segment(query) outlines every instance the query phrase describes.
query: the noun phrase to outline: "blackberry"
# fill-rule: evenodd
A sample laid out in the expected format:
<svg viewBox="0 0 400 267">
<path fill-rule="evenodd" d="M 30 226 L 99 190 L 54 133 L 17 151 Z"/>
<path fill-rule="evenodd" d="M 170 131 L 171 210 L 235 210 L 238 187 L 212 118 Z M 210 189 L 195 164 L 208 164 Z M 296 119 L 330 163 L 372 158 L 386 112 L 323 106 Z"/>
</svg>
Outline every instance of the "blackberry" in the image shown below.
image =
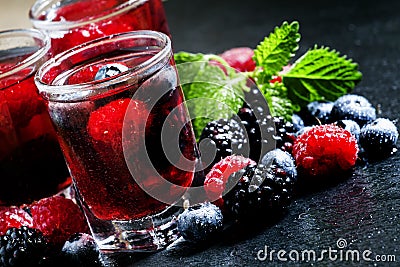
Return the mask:
<svg viewBox="0 0 400 267">
<path fill-rule="evenodd" d="M 20 228 L 15 228 L 15 227 L 8 229 L 5 235 L 1 236 L 0 241 L 0 265 L 5 267 L 10 266 L 38 266 L 45 258 L 48 252 L 48 244 L 42 233 L 38 230 L 24 226 Z"/>
<path fill-rule="evenodd" d="M 235 218 L 241 219 L 261 214 L 264 212 L 272 213 L 282 211 L 289 205 L 291 201 L 295 183 L 297 179 L 297 174 L 293 160 L 289 153 L 277 149 L 269 152 L 263 157 L 262 162 L 268 163 L 266 165 L 262 164 L 251 164 L 244 168 L 234 173 L 229 177 L 226 189 L 226 193 L 223 197 L 225 209 Z M 280 160 L 279 157 L 285 157 Z"/>
<path fill-rule="evenodd" d="M 196 241 L 194 242 L 204 241 L 211 238 L 213 235 L 217 234 L 222 231 L 223 225 L 223 216 L 221 211 L 218 207 L 213 204 L 207 202 L 199 205 L 188 208 L 183 213 L 179 215 L 177 223 L 178 230 L 183 237 L 189 241 Z"/>
<path fill-rule="evenodd" d="M 69 238 L 65 243 L 62 249 L 62 253 L 63 259 L 65 263 L 65 266 L 86 266 L 84 267 L 94 266 L 92 267 L 100 266 L 99 255 L 99 250 L 92 236 L 88 234 L 84 233 L 76 233 Z"/>
<path fill-rule="evenodd" d="M 285 119 L 281 117 L 273 117 L 273 121 L 275 125 L 276 132 L 274 137 L 276 141 L 276 148 L 279 148 L 285 151 L 291 152 L 294 141 L 296 137 L 295 138 L 295 133 L 297 132 L 292 122 L 285 121 Z"/>
<path fill-rule="evenodd" d="M 273 137 L 275 126 L 270 115 L 268 107 L 264 97 L 257 87 L 253 87 L 249 92 L 245 92 L 245 102 L 239 110 L 237 114 L 245 128 L 247 133 L 250 151 L 249 158 L 255 161 L 259 160 L 261 155 L 265 152 L 275 148 L 275 141 Z"/>
<path fill-rule="evenodd" d="M 238 115 L 242 122 L 246 130 L 249 142 L 250 149 L 249 158 L 254 159 L 252 160 L 258 161 L 259 158 L 261 153 L 261 136 L 260 125 L 253 111 L 250 107 L 246 106 L 244 106 L 239 110 Z"/>
<path fill-rule="evenodd" d="M 372 122 L 365 125 L 361 128 L 359 140 L 360 146 L 364 149 L 367 154 L 369 158 L 383 158 L 391 154 L 395 151 L 398 138 L 399 134 L 397 128 L 391 120 L 384 118 L 378 118 Z"/>
<path fill-rule="evenodd" d="M 351 94 L 347 94 L 338 98 L 334 103 L 331 113 L 331 117 L 332 121 L 343 120 L 353 120 L 358 123 L 360 127 L 361 127 L 367 123 L 372 121 L 376 119 L 376 110 L 366 98 L 362 96 L 358 95 Z"/>
<path fill-rule="evenodd" d="M 201 153 L 201 157 L 203 164 L 208 165 L 205 169 L 206 173 L 210 170 L 212 166 L 223 158 L 233 154 L 244 155 L 248 154 L 248 145 L 245 131 L 235 119 L 221 119 L 209 122 L 203 130 L 199 140 L 199 145 Z M 209 158 L 210 156 L 214 156 L 214 158 Z"/>
</svg>

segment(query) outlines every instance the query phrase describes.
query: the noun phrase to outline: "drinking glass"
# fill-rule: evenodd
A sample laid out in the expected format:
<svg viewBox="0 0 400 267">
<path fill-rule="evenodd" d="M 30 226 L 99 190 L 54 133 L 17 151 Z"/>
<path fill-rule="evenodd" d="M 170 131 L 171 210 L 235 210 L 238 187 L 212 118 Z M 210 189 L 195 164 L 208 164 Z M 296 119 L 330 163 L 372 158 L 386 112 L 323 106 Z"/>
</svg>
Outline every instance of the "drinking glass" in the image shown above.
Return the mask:
<svg viewBox="0 0 400 267">
<path fill-rule="evenodd" d="M 35 28 L 45 31 L 50 35 L 52 42 L 52 53 L 53 55 L 66 50 L 84 42 L 112 34 L 136 30 L 151 30 L 158 31 L 169 34 L 169 31 L 162 0 L 38 0 L 33 5 L 30 10 L 29 16 L 32 23 Z"/>
<path fill-rule="evenodd" d="M 44 64 L 37 74 L 35 80 L 43 98 L 48 102 L 49 113 L 53 121 L 71 173 L 78 199 L 82 206 L 97 244 L 104 251 L 154 251 L 162 248 L 177 238 L 176 217 L 181 210 L 180 202 L 186 190 L 192 183 L 197 156 L 196 144 L 173 59 L 170 38 L 163 33 L 145 30 L 117 34 L 94 40 L 59 54 Z"/>
<path fill-rule="evenodd" d="M 15 29 L 0 32 L 0 184 L 0 204 L 16 205 L 30 202 L 56 193 L 61 185 L 66 182 L 69 175 L 64 158 L 57 140 L 55 132 L 46 109 L 45 103 L 39 95 L 34 82 L 34 74 L 43 62 L 48 59 L 48 51 L 50 47 L 50 38 L 40 31 L 28 29 Z"/>
</svg>

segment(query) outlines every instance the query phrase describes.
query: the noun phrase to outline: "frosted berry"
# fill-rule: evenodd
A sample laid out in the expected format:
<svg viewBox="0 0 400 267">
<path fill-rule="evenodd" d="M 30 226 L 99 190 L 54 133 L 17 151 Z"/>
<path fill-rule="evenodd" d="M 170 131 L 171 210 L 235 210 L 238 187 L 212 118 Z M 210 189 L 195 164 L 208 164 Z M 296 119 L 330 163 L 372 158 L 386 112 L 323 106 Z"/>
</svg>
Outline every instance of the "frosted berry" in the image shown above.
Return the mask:
<svg viewBox="0 0 400 267">
<path fill-rule="evenodd" d="M 356 121 L 361 128 L 365 124 L 372 121 L 376 119 L 376 110 L 366 98 L 362 96 L 358 95 L 351 94 L 347 94 L 338 98 L 334 103 L 331 113 L 331 117 L 332 121 L 343 120 L 347 119 Z"/>
<path fill-rule="evenodd" d="M 99 262 L 99 250 L 92 236 L 88 234 L 84 233 L 75 233 L 66 241 L 62 249 L 62 259 L 66 261 L 66 266 L 79 266 L 92 267 L 101 266 Z"/>
<path fill-rule="evenodd" d="M 316 125 L 329 123 L 331 119 L 331 112 L 334 105 L 334 103 L 332 102 L 325 102 L 315 101 L 308 104 L 307 107 L 308 112 L 308 116 L 304 116 L 306 117 L 307 125 Z"/>
<path fill-rule="evenodd" d="M 361 128 L 360 135 L 360 146 L 364 149 L 368 156 L 368 157 L 381 158 L 385 157 L 391 154 L 395 149 L 399 134 L 397 129 L 395 125 L 391 120 L 384 118 L 378 118 L 372 122 L 365 125 Z"/>
<path fill-rule="evenodd" d="M 97 72 L 94 78 L 94 80 L 99 80 L 112 77 L 113 76 L 120 74 L 128 70 L 128 67 L 125 65 L 118 63 L 114 63 L 112 64 L 108 64 L 101 67 Z"/>
<path fill-rule="evenodd" d="M 179 215 L 177 224 L 179 233 L 187 240 L 190 241 L 199 242 L 207 240 L 213 237 L 217 234 L 221 232 L 223 227 L 223 216 L 221 211 L 218 207 L 213 204 L 207 202 L 196 206 L 193 206 L 187 209 L 181 214 Z"/>
</svg>

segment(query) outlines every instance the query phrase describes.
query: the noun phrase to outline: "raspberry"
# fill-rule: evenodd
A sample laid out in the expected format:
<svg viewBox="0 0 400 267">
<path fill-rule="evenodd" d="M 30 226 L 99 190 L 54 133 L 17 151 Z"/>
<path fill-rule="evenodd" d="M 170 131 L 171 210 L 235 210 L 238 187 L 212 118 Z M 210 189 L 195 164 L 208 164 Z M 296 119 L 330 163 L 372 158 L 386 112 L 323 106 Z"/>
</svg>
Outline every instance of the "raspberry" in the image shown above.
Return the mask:
<svg viewBox="0 0 400 267">
<path fill-rule="evenodd" d="M 74 84 L 80 84 L 94 81 L 95 79 L 95 77 L 98 72 L 100 68 L 104 66 L 104 64 L 99 64 L 97 65 L 92 65 L 85 68 L 79 70 L 75 73 L 69 77 L 67 83 L 71 85 Z"/>
<path fill-rule="evenodd" d="M 129 127 L 130 133 L 132 138 L 128 138 L 126 139 L 133 143 L 133 148 L 138 141 L 138 136 L 143 135 L 144 133 L 146 118 L 146 108 L 144 103 L 140 101 L 123 98 L 125 99 L 115 100 L 92 112 L 89 119 L 87 129 L 89 134 L 92 138 L 95 146 L 100 153 L 107 154 L 111 152 L 108 157 L 118 154 L 118 155 L 122 154 L 122 132 L 125 114 L 127 113 L 127 118 L 124 122 L 129 123 L 124 127 Z M 128 110 L 128 104 L 130 108 Z"/>
<path fill-rule="evenodd" d="M 33 203 L 27 207 L 38 229 L 43 232 L 44 236 L 48 238 L 49 242 L 58 247 L 62 247 L 66 240 L 73 234 L 79 232 L 86 232 L 89 230 L 84 215 L 78 206 L 70 199 L 55 195 L 51 197 L 42 199 Z"/>
<path fill-rule="evenodd" d="M 20 226 L 34 227 L 34 222 L 31 216 L 26 212 L 23 209 L 13 206 L 9 207 L 0 207 L 0 235 L 4 235 L 8 229 L 13 227 L 18 228 L 22 227 Z"/>
<path fill-rule="evenodd" d="M 25 77 L 18 77 L 22 80 L 13 85 L 2 92 L 1 98 L 6 100 L 7 104 L 8 111 L 12 119 L 12 122 L 15 128 L 19 128 L 26 127 L 29 123 L 32 118 L 36 115 L 42 113 L 46 111 L 46 107 L 44 102 L 39 95 L 36 87 L 33 81 L 33 77 L 23 78 Z"/>
<path fill-rule="evenodd" d="M 291 202 L 295 183 L 297 179 L 297 173 L 293 159 L 290 154 L 279 149 L 275 149 L 265 154 L 259 165 L 251 164 L 240 170 L 232 174 L 229 178 L 227 183 L 226 190 L 230 190 L 223 197 L 225 208 L 233 218 L 241 220 L 255 216 L 262 216 L 266 214 L 270 214 L 279 212 L 285 209 Z"/>
<path fill-rule="evenodd" d="M 42 233 L 39 230 L 30 228 L 24 226 L 20 228 L 13 227 L 9 229 L 5 234 L 1 236 L 0 241 L 0 266 L 8 267 L 9 266 L 18 266 L 22 267 L 31 266 L 40 266 L 40 265 L 48 254 L 49 248 L 48 244 Z"/>
<path fill-rule="evenodd" d="M 237 155 L 232 155 L 226 157 L 222 159 L 214 165 L 210 171 L 206 176 L 204 183 L 205 190 L 210 200 L 214 200 L 221 197 L 223 191 L 226 183 L 230 175 L 235 172 L 241 169 L 250 164 L 255 164 L 254 160 Z"/>
<path fill-rule="evenodd" d="M 356 162 L 358 150 L 357 140 L 349 131 L 332 124 L 328 124 L 324 125 L 315 126 L 298 136 L 294 143 L 292 152 L 295 159 L 296 164 L 299 169 L 306 177 L 327 176 L 340 172 L 348 170 L 354 166 Z"/>
<path fill-rule="evenodd" d="M 184 212 L 179 215 L 177 223 L 178 230 L 185 239 L 190 241 L 199 242 L 207 240 L 213 237 L 217 234 L 221 232 L 223 227 L 223 216 L 221 211 L 218 207 L 213 204 L 207 202 L 199 205 L 188 208 Z"/>
<path fill-rule="evenodd" d="M 213 121 L 209 122 L 203 130 L 199 139 L 200 145 L 200 149 L 202 152 L 202 159 L 203 163 L 212 162 L 205 170 L 206 174 L 210 170 L 212 166 L 223 158 L 229 156 L 233 154 L 245 154 L 247 146 L 246 147 L 247 141 L 245 137 L 244 129 L 242 127 L 236 120 L 232 119 L 219 119 L 221 120 Z M 211 150 L 216 149 L 216 153 L 214 159 L 204 158 L 208 155 L 214 155 Z"/>
<path fill-rule="evenodd" d="M 255 61 L 253 60 L 254 50 L 248 47 L 238 47 L 236 48 L 232 48 L 224 52 L 220 55 L 231 67 L 241 72 L 252 71 L 255 69 Z"/>
</svg>

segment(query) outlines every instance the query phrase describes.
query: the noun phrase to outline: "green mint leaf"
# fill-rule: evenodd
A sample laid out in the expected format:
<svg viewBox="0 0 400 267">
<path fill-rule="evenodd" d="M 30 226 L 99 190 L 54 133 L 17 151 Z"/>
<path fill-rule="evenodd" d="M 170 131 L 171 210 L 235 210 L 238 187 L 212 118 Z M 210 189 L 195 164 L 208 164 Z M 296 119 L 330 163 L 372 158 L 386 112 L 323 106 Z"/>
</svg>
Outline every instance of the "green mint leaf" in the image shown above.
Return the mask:
<svg viewBox="0 0 400 267">
<path fill-rule="evenodd" d="M 183 52 L 174 53 L 174 59 L 176 64 L 180 64 L 182 63 L 199 61 L 204 60 L 205 56 L 204 54 L 199 53 L 195 54 L 181 51 Z"/>
<path fill-rule="evenodd" d="M 243 104 L 244 100 L 244 91 L 249 89 L 246 84 L 247 77 L 242 74 L 226 69 L 226 72 L 219 66 L 210 62 L 222 62 L 225 67 L 229 65 L 223 59 L 215 55 L 206 55 L 196 54 L 192 56 L 186 52 L 177 53 L 180 64 L 176 64 L 178 71 L 181 84 L 184 94 L 189 112 L 192 119 L 192 123 L 197 141 L 202 131 L 208 122 L 222 118 L 229 118 L 236 114 Z M 186 53 L 183 58 L 181 53 Z"/>
<path fill-rule="evenodd" d="M 295 111 L 299 111 L 300 107 L 292 103 L 290 99 L 287 96 L 287 90 L 283 84 L 284 83 L 275 82 L 277 83 L 267 83 L 260 86 L 260 90 L 264 96 L 267 102 L 271 115 L 275 117 L 283 117 L 287 121 L 291 121 L 292 116 Z"/>
<path fill-rule="evenodd" d="M 285 22 L 279 27 L 276 27 L 274 31 L 259 44 L 254 51 L 254 59 L 258 67 L 255 76 L 259 83 L 265 83 L 269 81 L 273 75 L 276 75 L 284 66 L 288 64 L 290 59 L 294 56 L 294 52 L 298 50 L 300 37 L 299 30 L 299 23 L 295 21 L 291 23 Z"/>
<path fill-rule="evenodd" d="M 323 48 L 314 47 L 305 53 L 302 57 L 298 59 L 292 67 L 287 73 L 282 75 L 284 85 L 288 89 L 287 94 L 293 103 L 297 103 L 301 106 L 304 106 L 311 102 L 319 100 L 333 101 L 344 94 L 349 93 L 362 78 L 362 74 L 358 70 L 358 65 L 344 56 L 340 56 L 338 52 L 327 47 Z"/>
</svg>

